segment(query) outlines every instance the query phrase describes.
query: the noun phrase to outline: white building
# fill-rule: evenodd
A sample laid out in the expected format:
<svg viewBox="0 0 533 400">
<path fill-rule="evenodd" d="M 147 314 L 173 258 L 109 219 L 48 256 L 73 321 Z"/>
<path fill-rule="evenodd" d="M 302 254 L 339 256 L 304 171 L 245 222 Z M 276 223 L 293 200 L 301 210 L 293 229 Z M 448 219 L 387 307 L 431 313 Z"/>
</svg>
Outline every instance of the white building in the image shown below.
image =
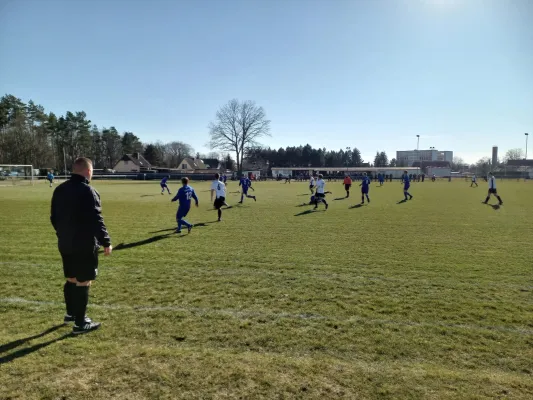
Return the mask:
<svg viewBox="0 0 533 400">
<path fill-rule="evenodd" d="M 398 165 L 407 166 L 412 166 L 414 162 L 421 161 L 419 162 L 428 161 L 447 161 L 452 163 L 453 159 L 453 151 L 439 151 L 435 149 L 431 149 L 427 150 L 419 150 L 397 151 L 396 154 L 396 158 Z"/>
</svg>

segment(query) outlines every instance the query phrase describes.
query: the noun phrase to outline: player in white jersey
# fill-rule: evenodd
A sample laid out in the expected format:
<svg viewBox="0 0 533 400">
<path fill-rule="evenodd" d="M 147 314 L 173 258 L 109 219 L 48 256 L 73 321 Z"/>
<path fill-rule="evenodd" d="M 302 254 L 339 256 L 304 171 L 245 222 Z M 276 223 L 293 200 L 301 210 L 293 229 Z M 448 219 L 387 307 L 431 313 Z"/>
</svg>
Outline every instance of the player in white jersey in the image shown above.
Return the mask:
<svg viewBox="0 0 533 400">
<path fill-rule="evenodd" d="M 211 202 L 215 194 L 214 208 L 217 209 L 218 215 L 218 221 L 221 221 L 222 212 L 221 208 L 223 205 L 227 205 L 225 202 L 226 191 L 226 187 L 224 183 L 220 181 L 220 175 L 215 173 L 215 179 L 212 183 L 211 188 Z"/>
<path fill-rule="evenodd" d="M 478 187 L 477 180 L 477 178 L 475 174 L 472 177 L 472 181 L 471 186 L 472 188 L 474 184 L 477 188 Z"/>
<path fill-rule="evenodd" d="M 309 186 L 310 191 L 313 195 L 314 192 L 315 184 L 315 177 L 313 176 L 310 177 Z"/>
<path fill-rule="evenodd" d="M 484 204 L 488 204 L 491 195 L 494 195 L 498 200 L 499 201 L 499 205 L 503 205 L 503 202 L 500 196 L 498 195 L 496 185 L 496 179 L 491 171 L 490 173 L 489 171 L 488 182 L 489 187 L 488 192 L 488 194 L 484 202 Z"/>
<path fill-rule="evenodd" d="M 315 209 L 319 208 L 318 207 L 319 202 L 323 202 L 325 205 L 326 211 L 328 208 L 328 204 L 325 199 L 325 181 L 323 180 L 323 176 L 321 173 L 318 177 L 318 178 L 316 186 L 315 203 Z"/>
</svg>

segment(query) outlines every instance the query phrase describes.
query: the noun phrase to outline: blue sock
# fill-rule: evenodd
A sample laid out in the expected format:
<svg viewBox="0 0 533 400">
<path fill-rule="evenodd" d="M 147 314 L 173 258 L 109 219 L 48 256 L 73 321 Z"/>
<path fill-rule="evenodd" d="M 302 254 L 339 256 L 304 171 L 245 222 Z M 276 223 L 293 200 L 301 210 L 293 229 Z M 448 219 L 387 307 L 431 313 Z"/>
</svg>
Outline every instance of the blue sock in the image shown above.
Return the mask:
<svg viewBox="0 0 533 400">
<path fill-rule="evenodd" d="M 186 221 L 187 220 L 182 219 L 182 223 L 189 228 L 191 225 L 191 224 Z"/>
<path fill-rule="evenodd" d="M 177 220 L 178 224 L 178 231 L 181 231 L 181 228 L 183 220 L 181 218 Z"/>
<path fill-rule="evenodd" d="M 241 200 L 239 201 L 243 202 L 244 194 L 241 194 Z"/>
</svg>

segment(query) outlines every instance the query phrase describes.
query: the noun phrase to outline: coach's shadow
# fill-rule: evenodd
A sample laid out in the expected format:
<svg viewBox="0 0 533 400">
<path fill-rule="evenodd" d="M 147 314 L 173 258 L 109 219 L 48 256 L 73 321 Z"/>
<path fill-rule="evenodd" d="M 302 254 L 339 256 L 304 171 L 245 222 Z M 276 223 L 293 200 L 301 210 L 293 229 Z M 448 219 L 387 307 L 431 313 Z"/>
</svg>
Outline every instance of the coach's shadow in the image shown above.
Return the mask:
<svg viewBox="0 0 533 400">
<path fill-rule="evenodd" d="M 52 344 L 70 337 L 72 337 L 72 333 L 70 332 L 57 338 L 25 348 L 16 351 L 3 357 L 0 357 L 0 365 L 28 355 Z M 0 346 L 0 354 L 16 348 L 25 344 L 30 341 L 43 337 L 59 329 L 66 325 L 62 324 L 52 327 L 39 334 L 11 342 Z"/>
<path fill-rule="evenodd" d="M 169 234 L 164 234 L 151 237 L 140 241 L 129 243 L 121 243 L 117 245 L 114 249 L 116 251 L 123 250 L 148 244 L 164 239 L 168 238 L 173 236 L 172 233 L 167 233 Z M 177 228 L 173 228 L 174 231 Z"/>
</svg>

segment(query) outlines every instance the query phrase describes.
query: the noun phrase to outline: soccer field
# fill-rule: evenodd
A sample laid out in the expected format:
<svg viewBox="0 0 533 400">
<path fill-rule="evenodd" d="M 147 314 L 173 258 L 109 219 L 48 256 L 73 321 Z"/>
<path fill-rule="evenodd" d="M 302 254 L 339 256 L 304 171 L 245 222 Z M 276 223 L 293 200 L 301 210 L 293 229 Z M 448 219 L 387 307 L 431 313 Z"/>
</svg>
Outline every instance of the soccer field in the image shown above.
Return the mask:
<svg viewBox="0 0 533 400">
<path fill-rule="evenodd" d="M 327 183 L 329 209 L 310 213 L 308 183 L 257 182 L 254 186 L 258 202 L 248 199 L 240 206 L 237 182 L 229 182 L 227 201 L 234 207 L 224 212 L 220 224 L 209 200 L 209 183 L 192 183 L 201 202 L 186 218 L 196 226 L 190 234 L 174 234 L 176 203 L 161 195 L 158 183 L 136 182 L 93 182 L 102 197 L 103 214 L 115 247 L 112 257 L 101 257 L 99 275 L 91 290 L 88 315 L 103 324 L 100 330 L 78 337 L 70 336 L 71 326 L 63 326 L 63 276 L 55 235 L 49 221 L 51 190 L 44 182 L 31 187 L 0 187 L 0 399 L 332 399 L 336 398 L 423 399 L 533 398 L 533 182 L 497 181 L 504 205 L 498 209 L 483 204 L 488 185 L 471 188 L 469 181 L 412 183 L 413 201 L 397 204 L 403 197 L 400 183 L 371 184 L 369 206 L 350 208 L 361 200 L 356 181 L 350 199 L 337 199 L 345 195 L 341 182 Z M 174 193 L 179 183 L 169 182 Z"/>
</svg>

